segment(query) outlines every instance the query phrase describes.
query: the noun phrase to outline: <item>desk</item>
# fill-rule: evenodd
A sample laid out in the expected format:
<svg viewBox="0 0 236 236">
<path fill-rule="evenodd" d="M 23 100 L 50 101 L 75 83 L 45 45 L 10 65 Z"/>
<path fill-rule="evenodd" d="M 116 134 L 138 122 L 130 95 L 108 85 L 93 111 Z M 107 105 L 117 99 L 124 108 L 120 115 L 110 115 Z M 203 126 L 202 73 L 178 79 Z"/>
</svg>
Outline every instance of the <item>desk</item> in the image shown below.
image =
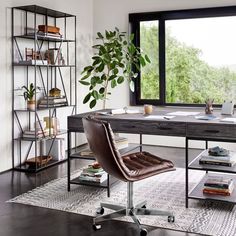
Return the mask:
<svg viewBox="0 0 236 236">
<path fill-rule="evenodd" d="M 123 133 L 140 134 L 140 138 L 142 134 L 185 137 L 186 150 L 185 154 L 186 162 L 186 207 L 188 207 L 189 192 L 188 185 L 188 171 L 189 167 L 188 154 L 188 142 L 190 139 L 197 140 L 205 140 L 207 149 L 207 141 L 236 142 L 236 124 L 227 123 L 216 120 L 204 121 L 206 120 L 198 120 L 193 116 L 176 116 L 169 120 L 161 119 L 163 120 L 149 119 L 142 114 L 134 114 L 108 115 L 100 115 L 95 112 L 89 112 L 83 114 L 68 116 L 68 156 L 70 156 L 70 138 L 71 132 L 83 132 L 82 118 L 89 115 L 95 115 L 97 119 L 101 119 L 109 122 L 114 132 Z M 158 108 L 158 111 L 154 111 L 152 115 L 164 115 L 169 112 L 173 112 L 174 109 Z M 68 174 L 68 190 L 70 189 L 70 177 Z M 214 112 L 219 118 L 223 118 L 218 112 Z M 68 157 L 68 173 L 70 169 L 70 161 Z M 236 168 L 235 170 L 227 171 L 230 173 L 236 173 Z M 199 168 L 207 171 L 207 168 Z M 192 111 L 192 109 L 187 109 L 187 111 Z M 178 108 L 178 110 L 183 110 L 182 108 Z"/>
</svg>

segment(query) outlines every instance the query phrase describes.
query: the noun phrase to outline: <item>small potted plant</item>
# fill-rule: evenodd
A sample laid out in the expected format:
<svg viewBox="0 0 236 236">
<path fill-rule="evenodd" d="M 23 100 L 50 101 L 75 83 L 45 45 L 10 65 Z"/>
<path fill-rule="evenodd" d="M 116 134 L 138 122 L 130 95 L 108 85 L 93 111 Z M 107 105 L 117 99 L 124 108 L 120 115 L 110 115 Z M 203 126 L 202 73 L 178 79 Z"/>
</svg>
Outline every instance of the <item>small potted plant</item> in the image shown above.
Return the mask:
<svg viewBox="0 0 236 236">
<path fill-rule="evenodd" d="M 31 110 L 35 110 L 36 104 L 35 98 L 36 88 L 35 88 L 33 83 L 30 83 L 29 87 L 23 86 L 22 85 L 22 89 L 24 89 L 25 90 L 23 94 L 24 97 L 27 102 L 27 109 Z"/>
</svg>

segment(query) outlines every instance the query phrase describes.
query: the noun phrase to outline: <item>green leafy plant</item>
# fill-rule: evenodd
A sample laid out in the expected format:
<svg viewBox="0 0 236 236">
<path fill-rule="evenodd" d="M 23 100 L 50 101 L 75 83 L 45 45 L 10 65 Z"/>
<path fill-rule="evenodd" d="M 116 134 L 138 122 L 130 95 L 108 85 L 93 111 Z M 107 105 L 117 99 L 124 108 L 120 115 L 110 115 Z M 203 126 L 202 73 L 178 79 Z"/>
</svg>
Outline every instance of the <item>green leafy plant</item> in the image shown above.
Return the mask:
<svg viewBox="0 0 236 236">
<path fill-rule="evenodd" d="M 34 100 L 34 96 L 36 92 L 36 88 L 35 88 L 33 83 L 30 83 L 29 87 L 23 86 L 22 85 L 22 89 L 23 89 L 25 90 L 23 94 L 23 95 L 25 99 L 26 100 L 30 101 Z"/>
<path fill-rule="evenodd" d="M 83 101 L 84 104 L 90 101 L 89 105 L 91 109 L 96 105 L 98 100 L 103 100 L 103 109 L 106 105 L 107 96 L 111 94 L 110 90 L 123 83 L 127 78 L 130 85 L 130 89 L 134 92 L 134 84 L 133 80 L 138 76 L 137 72 L 140 71 L 140 66 L 144 66 L 148 63 L 150 63 L 150 60 L 147 55 L 142 55 L 140 48 L 136 47 L 133 43 L 134 36 L 132 34 L 129 38 L 126 32 L 121 32 L 116 27 L 114 31 L 105 31 L 105 35 L 99 32 L 97 34 L 97 38 L 101 43 L 93 46 L 95 53 L 92 59 L 92 64 L 85 67 L 82 73 L 83 77 L 78 81 L 82 84 L 89 87 L 89 92 L 85 97 Z"/>
</svg>

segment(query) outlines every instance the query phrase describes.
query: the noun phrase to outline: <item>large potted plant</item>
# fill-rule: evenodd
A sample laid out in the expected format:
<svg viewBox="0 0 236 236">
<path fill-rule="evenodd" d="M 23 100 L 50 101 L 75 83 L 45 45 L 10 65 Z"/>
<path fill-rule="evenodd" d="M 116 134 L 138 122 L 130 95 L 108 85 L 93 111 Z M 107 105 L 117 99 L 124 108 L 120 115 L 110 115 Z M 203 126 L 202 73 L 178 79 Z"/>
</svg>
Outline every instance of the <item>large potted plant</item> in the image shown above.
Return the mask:
<svg viewBox="0 0 236 236">
<path fill-rule="evenodd" d="M 96 105 L 98 100 L 103 100 L 103 109 L 106 105 L 107 96 L 111 94 L 110 89 L 114 88 L 118 85 L 123 83 L 127 78 L 130 85 L 131 90 L 134 91 L 134 84 L 133 79 L 137 78 L 137 72 L 140 71 L 140 66 L 144 66 L 148 63 L 151 63 L 147 55 L 143 55 L 140 49 L 133 44 L 133 35 L 128 37 L 126 32 L 120 32 L 116 27 L 114 31 L 105 31 L 105 35 L 100 32 L 97 33 L 97 39 L 100 43 L 93 46 L 95 52 L 92 58 L 92 64 L 85 67 L 82 72 L 83 76 L 79 82 L 84 85 L 89 86 L 89 92 L 85 97 L 83 101 L 84 104 L 89 102 L 90 109 Z"/>
<path fill-rule="evenodd" d="M 25 90 L 23 94 L 24 97 L 27 102 L 27 108 L 30 110 L 35 110 L 36 104 L 35 97 L 36 89 L 33 83 L 30 83 L 29 87 L 23 86 L 22 85 L 22 89 L 24 89 Z"/>
</svg>

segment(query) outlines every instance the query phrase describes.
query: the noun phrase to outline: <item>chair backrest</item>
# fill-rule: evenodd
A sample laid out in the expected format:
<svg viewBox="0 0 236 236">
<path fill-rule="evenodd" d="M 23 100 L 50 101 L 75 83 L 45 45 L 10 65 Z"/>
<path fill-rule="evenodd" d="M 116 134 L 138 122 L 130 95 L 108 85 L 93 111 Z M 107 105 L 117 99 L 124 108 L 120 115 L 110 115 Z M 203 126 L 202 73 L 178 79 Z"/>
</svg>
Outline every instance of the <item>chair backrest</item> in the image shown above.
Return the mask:
<svg viewBox="0 0 236 236">
<path fill-rule="evenodd" d="M 91 117 L 87 117 L 82 119 L 85 134 L 87 138 L 88 143 L 97 160 L 106 172 L 111 175 L 123 181 L 127 181 L 126 174 L 124 170 L 126 168 L 119 152 L 115 145 L 114 136 L 109 123 L 102 121 L 94 119 Z"/>
</svg>

